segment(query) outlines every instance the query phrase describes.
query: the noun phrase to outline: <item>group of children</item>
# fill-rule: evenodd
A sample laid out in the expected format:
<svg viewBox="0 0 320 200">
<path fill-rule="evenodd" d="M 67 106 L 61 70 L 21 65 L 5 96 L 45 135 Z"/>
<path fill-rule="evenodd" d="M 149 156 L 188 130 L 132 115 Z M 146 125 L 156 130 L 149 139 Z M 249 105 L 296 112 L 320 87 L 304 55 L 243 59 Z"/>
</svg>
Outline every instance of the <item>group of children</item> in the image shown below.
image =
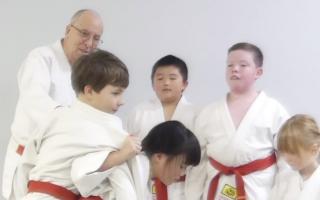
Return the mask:
<svg viewBox="0 0 320 200">
<path fill-rule="evenodd" d="M 200 112 L 182 95 L 188 84 L 188 68 L 184 61 L 172 55 L 165 56 L 156 62 L 152 69 L 151 77 L 152 85 L 157 97 L 138 106 L 128 115 L 127 126 L 123 129 L 121 120 L 113 115 L 123 103 L 122 95 L 129 82 L 129 75 L 126 66 L 115 56 L 108 52 L 100 50 L 80 58 L 73 66 L 71 80 L 78 99 L 71 107 L 57 107 L 39 127 L 25 148 L 13 183 L 15 199 L 64 199 L 169 200 L 233 200 L 248 199 L 253 200 L 320 199 L 320 169 L 319 165 L 320 141 L 320 130 L 313 118 L 306 115 L 296 115 L 290 118 L 285 109 L 275 100 L 255 88 L 255 82 L 263 73 L 263 55 L 259 48 L 249 43 L 237 43 L 228 50 L 226 77 L 230 90 L 224 98 L 207 106 Z"/>
</svg>

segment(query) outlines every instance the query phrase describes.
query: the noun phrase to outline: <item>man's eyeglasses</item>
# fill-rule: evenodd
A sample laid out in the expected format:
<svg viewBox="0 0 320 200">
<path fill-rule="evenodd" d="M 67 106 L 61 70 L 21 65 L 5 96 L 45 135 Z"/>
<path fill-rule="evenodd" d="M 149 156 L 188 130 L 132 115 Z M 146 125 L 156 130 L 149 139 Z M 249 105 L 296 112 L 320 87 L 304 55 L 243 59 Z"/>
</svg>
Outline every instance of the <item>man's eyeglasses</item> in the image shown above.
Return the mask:
<svg viewBox="0 0 320 200">
<path fill-rule="evenodd" d="M 79 32 L 79 33 L 82 39 L 83 38 L 84 40 L 88 40 L 90 38 L 91 34 L 89 31 L 83 30 L 82 30 L 78 28 L 72 24 L 71 23 L 71 27 L 72 27 Z M 94 35 L 93 38 L 93 42 L 95 45 L 99 45 L 103 43 L 103 40 L 100 39 L 100 36 L 96 35 Z"/>
</svg>

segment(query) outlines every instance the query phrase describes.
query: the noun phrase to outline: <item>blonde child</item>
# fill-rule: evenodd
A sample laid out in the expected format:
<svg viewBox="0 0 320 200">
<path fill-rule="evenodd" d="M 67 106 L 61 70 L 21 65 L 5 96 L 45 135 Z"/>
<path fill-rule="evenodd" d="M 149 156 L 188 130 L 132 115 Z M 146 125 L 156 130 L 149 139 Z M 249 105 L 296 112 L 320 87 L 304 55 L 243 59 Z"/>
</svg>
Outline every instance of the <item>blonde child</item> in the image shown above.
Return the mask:
<svg viewBox="0 0 320 200">
<path fill-rule="evenodd" d="M 314 118 L 308 115 L 298 114 L 287 120 L 280 130 L 278 140 L 278 150 L 281 157 L 291 166 L 294 171 L 288 170 L 277 177 L 272 193 L 270 200 L 320 200 L 320 173 L 319 160 L 318 162 L 320 151 L 320 130 Z"/>
<path fill-rule="evenodd" d="M 151 100 L 142 103 L 135 108 L 128 119 L 128 132 L 132 133 L 143 139 L 151 129 L 154 126 L 164 121 L 175 120 L 182 122 L 186 127 L 192 130 L 193 129 L 196 112 L 195 108 L 187 101 L 183 94 L 188 84 L 188 69 L 186 63 L 181 59 L 172 55 L 167 55 L 158 60 L 153 66 L 151 75 L 152 85 L 157 97 Z M 170 200 L 184 200 L 184 184 L 182 180 L 173 184 L 168 187 L 168 194 L 163 195 Z"/>
<path fill-rule="evenodd" d="M 187 178 L 187 191 L 186 196 L 191 200 L 196 200 L 201 198 L 205 200 L 221 199 L 226 200 L 245 199 L 256 200 L 265 200 L 269 199 L 270 193 L 277 170 L 276 163 L 274 139 L 277 133 L 279 128 L 288 117 L 288 115 L 284 108 L 275 100 L 255 88 L 255 82 L 263 75 L 263 55 L 260 49 L 254 45 L 249 43 L 237 43 L 231 47 L 228 51 L 226 74 L 226 80 L 230 90 L 223 99 L 209 105 L 200 113 L 195 126 L 195 133 L 198 137 L 203 150 L 202 164 L 192 169 L 190 174 Z"/>
</svg>

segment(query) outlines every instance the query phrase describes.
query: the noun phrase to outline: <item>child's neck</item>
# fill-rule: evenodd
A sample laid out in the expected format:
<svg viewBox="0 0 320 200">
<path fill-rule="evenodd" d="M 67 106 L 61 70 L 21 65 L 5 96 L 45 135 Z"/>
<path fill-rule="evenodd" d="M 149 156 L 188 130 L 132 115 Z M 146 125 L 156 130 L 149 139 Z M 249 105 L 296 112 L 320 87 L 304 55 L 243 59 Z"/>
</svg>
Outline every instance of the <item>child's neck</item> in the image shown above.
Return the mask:
<svg viewBox="0 0 320 200">
<path fill-rule="evenodd" d="M 167 121 L 171 120 L 174 113 L 176 109 L 178 102 L 179 104 L 179 99 L 178 101 L 168 102 L 161 102 L 162 104 L 164 115 L 165 121 Z"/>
<path fill-rule="evenodd" d="M 254 89 L 249 90 L 244 92 L 240 92 L 230 91 L 228 95 L 228 101 L 231 102 L 241 100 L 245 100 L 243 101 L 249 100 L 249 101 L 256 98 L 259 93 L 259 92 Z"/>
<path fill-rule="evenodd" d="M 236 129 L 239 127 L 241 122 L 245 116 L 249 109 L 252 104 L 258 95 L 258 92 L 254 91 L 253 92 L 247 93 L 240 93 L 242 94 L 230 92 L 227 97 L 227 102 L 231 117 L 234 125 Z"/>
<path fill-rule="evenodd" d="M 77 97 L 79 101 L 81 101 L 83 103 L 90 105 L 90 101 L 89 101 L 87 97 L 86 99 L 86 96 L 81 93 L 77 95 L 79 96 Z"/>
<path fill-rule="evenodd" d="M 299 172 L 303 179 L 304 180 L 306 180 L 312 175 L 319 165 L 319 164 L 316 160 L 308 166 L 301 170 Z"/>
</svg>

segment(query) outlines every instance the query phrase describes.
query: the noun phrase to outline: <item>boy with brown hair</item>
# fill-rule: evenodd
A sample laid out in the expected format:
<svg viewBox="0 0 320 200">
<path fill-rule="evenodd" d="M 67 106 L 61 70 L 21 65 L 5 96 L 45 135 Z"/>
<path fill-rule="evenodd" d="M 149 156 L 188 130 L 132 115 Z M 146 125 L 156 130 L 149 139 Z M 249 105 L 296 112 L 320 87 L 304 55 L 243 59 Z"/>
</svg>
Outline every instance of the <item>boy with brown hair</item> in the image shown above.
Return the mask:
<svg viewBox="0 0 320 200">
<path fill-rule="evenodd" d="M 129 135 L 122 128 L 122 122 L 114 114 L 123 103 L 122 98 L 123 93 L 129 82 L 129 76 L 127 68 L 117 57 L 106 51 L 99 50 L 91 54 L 81 57 L 73 66 L 71 79 L 73 88 L 77 95 L 78 99 L 70 108 L 62 107 L 58 108 L 50 114 L 49 119 L 39 128 L 31 142 L 26 147 L 22 164 L 18 167 L 17 186 L 20 192 L 19 196 L 29 200 L 34 199 L 63 199 L 68 200 L 91 196 L 98 199 L 137 199 L 132 176 L 127 161 L 135 156 L 141 149 L 140 141 L 134 136 Z"/>
</svg>

